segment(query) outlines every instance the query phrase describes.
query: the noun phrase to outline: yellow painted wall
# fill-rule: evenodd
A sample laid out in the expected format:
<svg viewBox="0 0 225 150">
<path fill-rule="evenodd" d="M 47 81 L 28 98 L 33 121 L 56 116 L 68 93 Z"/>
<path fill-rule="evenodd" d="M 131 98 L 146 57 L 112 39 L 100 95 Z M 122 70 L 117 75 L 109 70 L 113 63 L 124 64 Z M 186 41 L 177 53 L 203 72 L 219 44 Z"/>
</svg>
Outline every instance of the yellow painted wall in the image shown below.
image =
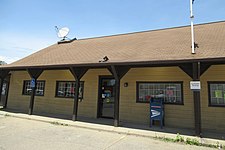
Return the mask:
<svg viewBox="0 0 225 150">
<path fill-rule="evenodd" d="M 160 68 L 154 67 L 156 68 L 140 68 L 132 69 L 123 77 L 121 81 L 120 102 L 120 121 L 131 122 L 149 124 L 149 104 L 141 103 L 136 103 L 136 81 L 183 81 L 183 91 L 184 105 L 165 105 L 165 122 L 166 126 L 183 127 L 194 128 L 194 117 L 193 106 L 192 93 L 189 89 L 189 85 L 190 77 L 177 67 L 168 67 Z M 34 112 L 54 113 L 58 114 L 67 115 L 72 115 L 73 103 L 73 99 L 69 98 L 56 98 L 55 96 L 56 80 L 67 80 L 69 81 L 74 80 L 71 74 L 68 70 L 48 70 L 43 72 L 39 78 L 39 80 L 45 80 L 45 96 L 36 96 L 34 106 Z M 79 102 L 78 115 L 81 116 L 93 117 L 96 118 L 97 114 L 98 90 L 98 83 L 99 75 L 111 75 L 107 69 L 90 69 L 83 77 L 81 80 L 84 81 L 84 98 L 82 102 Z M 8 105 L 9 108 L 19 109 L 23 110 L 28 111 L 29 103 L 30 96 L 22 95 L 23 81 L 31 79 L 26 71 L 18 71 L 12 73 L 12 75 L 9 94 Z M 124 87 L 123 84 L 124 82 L 128 82 L 128 87 Z"/>
<path fill-rule="evenodd" d="M 208 104 L 208 86 L 207 81 L 225 81 L 225 65 L 212 65 L 201 77 L 201 84 L 202 88 L 201 93 L 201 108 L 202 122 L 202 126 L 203 130 L 205 129 L 209 130 L 218 131 L 225 133 L 225 107 L 209 107 Z"/>
<path fill-rule="evenodd" d="M 165 104 L 165 126 L 194 128 L 194 115 L 193 96 L 192 92 L 189 88 L 190 77 L 177 67 L 165 67 L 161 68 L 155 67 L 153 68 L 136 68 L 130 69 L 128 73 L 121 79 L 120 100 L 120 120 L 123 122 L 131 122 L 149 124 L 149 104 L 145 103 L 136 103 L 136 82 L 139 81 L 183 81 L 183 93 L 184 105 L 175 105 Z M 66 80 L 70 81 L 75 79 L 68 70 L 47 70 L 42 73 L 39 80 L 45 80 L 45 96 L 35 96 L 34 111 L 35 112 L 53 113 L 72 116 L 73 102 L 73 98 L 56 98 L 55 96 L 56 80 Z M 212 66 L 202 75 L 201 80 L 202 87 L 201 91 L 202 125 L 203 129 L 207 129 L 221 131 L 225 131 L 225 107 L 208 107 L 208 90 L 207 81 L 225 81 L 225 65 L 218 65 L 216 66 Z M 83 116 L 96 118 L 97 114 L 98 90 L 98 83 L 99 75 L 111 75 L 107 69 L 90 69 L 83 77 L 81 80 L 84 81 L 84 98 L 82 102 L 79 102 L 78 115 Z M 23 81 L 31 79 L 26 71 L 17 71 L 12 73 L 10 84 L 8 102 L 8 108 L 19 109 L 28 112 L 30 96 L 22 95 Z M 123 86 L 124 82 L 128 82 L 128 87 Z"/>
<path fill-rule="evenodd" d="M 121 87 L 121 95 L 120 112 L 120 116 L 121 120 L 124 120 L 130 122 L 134 121 L 141 123 L 149 124 L 149 104 L 145 103 L 136 103 L 136 81 L 149 81 L 147 82 L 155 81 L 153 82 L 160 81 L 183 81 L 183 92 L 184 105 L 177 105 L 165 104 L 165 126 L 180 127 L 194 128 L 193 96 L 191 91 L 189 88 L 189 83 L 191 78 L 185 74 L 182 70 L 177 67 L 168 67 L 160 68 L 156 67 L 154 68 L 136 68 L 132 69 L 123 77 L 121 81 L 122 86 L 124 82 L 128 82 L 128 87 Z"/>
<path fill-rule="evenodd" d="M 55 97 L 56 81 L 73 81 L 74 79 L 70 71 L 66 70 L 45 70 L 37 80 L 45 80 L 45 91 L 44 96 L 35 96 L 34 108 L 34 112 L 50 113 L 54 113 L 64 115 L 72 116 L 73 108 L 73 98 L 59 98 Z M 98 75 L 101 74 L 106 75 L 110 75 L 109 71 L 105 69 L 90 69 L 83 77 L 80 81 L 84 81 L 84 98 L 82 102 L 79 101 L 78 116 L 95 117 L 97 116 L 97 109 L 98 87 Z M 8 108 L 16 109 L 28 112 L 30 96 L 26 95 L 22 95 L 23 83 L 24 80 L 29 80 L 30 78 L 29 74 L 25 71 L 17 71 L 12 73 L 8 101 Z"/>
<path fill-rule="evenodd" d="M 23 84 L 23 80 L 27 80 L 31 78 L 30 77 L 29 74 L 24 71 L 22 71 L 14 72 L 16 71 L 12 72 L 11 73 L 10 83 L 9 87 L 8 102 L 7 107 L 10 108 L 20 110 L 28 113 L 29 103 L 30 96 L 23 96 L 22 94 Z"/>
</svg>

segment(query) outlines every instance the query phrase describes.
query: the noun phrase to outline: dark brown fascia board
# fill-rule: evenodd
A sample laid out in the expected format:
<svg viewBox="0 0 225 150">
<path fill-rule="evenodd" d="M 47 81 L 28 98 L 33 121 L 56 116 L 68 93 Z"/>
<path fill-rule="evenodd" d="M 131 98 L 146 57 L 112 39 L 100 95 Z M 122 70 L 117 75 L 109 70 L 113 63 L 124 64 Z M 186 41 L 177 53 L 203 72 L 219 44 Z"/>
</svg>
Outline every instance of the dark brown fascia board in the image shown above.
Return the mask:
<svg viewBox="0 0 225 150">
<path fill-rule="evenodd" d="M 5 70 L 5 69 L 13 71 L 20 70 L 25 70 L 31 68 L 39 68 L 47 70 L 55 70 L 64 69 L 68 69 L 71 67 L 87 67 L 91 69 L 92 68 L 105 68 L 105 67 L 114 65 L 117 66 L 130 66 L 134 68 L 139 67 L 146 67 L 171 66 L 177 66 L 180 64 L 185 63 L 204 62 L 209 62 L 213 64 L 225 64 L 225 57 L 221 57 L 223 58 L 213 58 L 195 59 L 177 60 L 173 60 L 153 61 L 149 61 L 131 62 L 113 62 L 99 63 L 95 63 L 77 64 L 69 64 L 53 65 L 35 66 L 22 66 L 6 67 L 0 68 Z"/>
</svg>

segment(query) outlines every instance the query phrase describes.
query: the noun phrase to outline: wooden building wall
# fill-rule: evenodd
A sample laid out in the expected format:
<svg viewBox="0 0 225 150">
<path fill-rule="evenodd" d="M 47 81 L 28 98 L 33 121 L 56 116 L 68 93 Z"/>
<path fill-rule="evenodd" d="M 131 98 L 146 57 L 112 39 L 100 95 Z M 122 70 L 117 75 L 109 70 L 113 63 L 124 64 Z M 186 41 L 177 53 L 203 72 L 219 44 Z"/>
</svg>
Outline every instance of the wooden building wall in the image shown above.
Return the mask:
<svg viewBox="0 0 225 150">
<path fill-rule="evenodd" d="M 187 75 L 178 67 L 156 67 L 152 68 L 131 68 L 121 81 L 120 96 L 120 120 L 123 122 L 131 122 L 149 125 L 149 104 L 145 103 L 136 103 L 136 81 L 142 81 L 183 81 L 183 97 L 184 105 L 165 104 L 165 125 L 168 126 L 175 127 L 194 128 L 194 116 L 193 95 L 189 85 L 191 78 Z M 34 112 L 40 112 L 58 114 L 70 116 L 72 117 L 73 102 L 73 98 L 56 98 L 55 95 L 56 81 L 68 80 L 69 81 L 74 80 L 71 74 L 68 70 L 49 70 L 43 72 L 39 78 L 39 80 L 45 80 L 45 96 L 35 96 Z M 212 130 L 225 131 L 225 107 L 208 107 L 208 90 L 207 81 L 225 81 L 225 65 L 211 66 L 203 75 L 201 78 L 202 82 L 201 98 L 202 116 L 202 125 L 203 129 Z M 83 77 L 80 81 L 84 81 L 84 98 L 82 102 L 79 101 L 78 116 L 83 116 L 97 118 L 98 88 L 98 83 L 99 75 L 111 75 L 107 69 L 90 69 Z M 23 110 L 24 112 L 28 112 L 30 96 L 22 95 L 23 81 L 31 79 L 26 71 L 17 71 L 12 73 L 9 92 L 8 103 L 8 108 Z M 128 87 L 122 86 L 126 82 L 128 83 Z"/>
<path fill-rule="evenodd" d="M 149 103 L 136 103 L 136 81 L 145 81 L 149 82 L 151 81 L 155 82 L 159 81 L 159 82 L 163 81 L 167 82 L 172 81 L 183 81 L 183 97 L 184 105 L 165 104 L 165 126 L 180 127 L 194 128 L 194 124 L 193 99 L 192 93 L 189 87 L 189 83 L 191 79 L 188 75 L 185 74 L 182 70 L 177 67 L 158 67 L 153 68 L 140 68 L 132 69 L 122 78 L 122 82 L 128 82 L 129 86 L 121 88 L 121 100 L 120 111 L 121 119 L 131 122 L 133 121 L 141 123 L 149 124 Z"/>
<path fill-rule="evenodd" d="M 213 65 L 202 75 L 201 80 L 202 87 L 201 94 L 201 105 L 202 123 L 202 127 L 203 131 L 206 130 L 218 131 L 224 133 L 225 133 L 225 107 L 216 107 L 208 106 L 209 104 L 208 86 L 207 81 L 225 81 L 225 65 Z"/>
<path fill-rule="evenodd" d="M 74 79 L 72 75 L 69 70 L 45 70 L 37 80 L 45 80 L 45 89 L 44 96 L 35 96 L 34 108 L 34 112 L 50 113 L 54 114 L 70 116 L 72 117 L 73 103 L 73 98 L 61 98 L 55 97 L 56 85 L 56 81 L 73 81 Z M 94 69 L 96 70 L 91 69 L 84 75 L 81 81 L 84 81 L 84 98 L 82 102 L 79 101 L 78 116 L 95 117 L 97 116 L 97 110 L 98 88 L 98 74 L 110 75 L 109 71 L 105 69 Z M 26 112 L 28 112 L 30 97 L 29 95 L 22 95 L 23 83 L 24 80 L 30 80 L 29 74 L 25 71 L 17 71 L 12 73 L 8 101 L 8 108 L 17 109 Z"/>
</svg>

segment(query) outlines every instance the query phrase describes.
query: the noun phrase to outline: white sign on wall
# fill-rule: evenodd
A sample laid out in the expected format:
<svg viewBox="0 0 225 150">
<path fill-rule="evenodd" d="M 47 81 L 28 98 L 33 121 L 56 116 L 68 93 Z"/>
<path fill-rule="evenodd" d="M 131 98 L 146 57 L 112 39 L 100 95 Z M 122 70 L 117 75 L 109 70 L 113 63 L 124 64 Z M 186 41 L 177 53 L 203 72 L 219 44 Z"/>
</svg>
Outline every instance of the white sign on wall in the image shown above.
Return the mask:
<svg viewBox="0 0 225 150">
<path fill-rule="evenodd" d="M 190 89 L 193 90 L 200 90 L 201 89 L 201 85 L 200 81 L 190 81 Z"/>
<path fill-rule="evenodd" d="M 32 78 L 30 83 L 30 87 L 33 88 L 35 87 L 35 80 L 36 79 Z"/>
</svg>

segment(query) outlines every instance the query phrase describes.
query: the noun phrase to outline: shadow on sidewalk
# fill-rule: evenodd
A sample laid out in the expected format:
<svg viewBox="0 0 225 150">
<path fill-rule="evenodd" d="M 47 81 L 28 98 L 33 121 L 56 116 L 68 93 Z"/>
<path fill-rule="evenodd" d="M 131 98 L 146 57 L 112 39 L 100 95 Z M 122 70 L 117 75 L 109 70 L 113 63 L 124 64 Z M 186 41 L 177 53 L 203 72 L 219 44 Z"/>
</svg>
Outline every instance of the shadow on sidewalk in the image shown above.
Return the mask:
<svg viewBox="0 0 225 150">
<path fill-rule="evenodd" d="M 156 125 L 150 128 L 148 125 L 144 124 L 140 124 L 128 122 L 121 122 L 120 120 L 120 127 L 123 127 L 133 129 L 137 129 L 147 131 L 152 131 L 164 133 L 168 133 L 175 134 L 179 133 L 181 135 L 195 136 L 195 132 L 194 129 L 181 128 L 167 127 L 167 126 L 162 129 L 158 126 Z M 78 121 L 83 122 L 97 124 L 104 125 L 108 125 L 113 126 L 114 121 L 113 119 L 101 118 L 93 118 L 78 116 Z M 202 137 L 204 138 L 208 138 L 221 140 L 225 140 L 225 132 L 223 133 L 217 131 L 213 131 L 203 130 Z M 72 113 L 71 115 L 57 114 L 44 113 L 40 112 L 36 112 L 34 111 L 33 115 L 41 116 L 45 117 L 49 117 L 59 119 L 72 120 Z M 7 112 L 15 113 L 18 114 L 18 113 L 23 114 L 28 114 L 28 112 L 19 110 L 11 109 L 0 109 L 1 110 Z"/>
</svg>

